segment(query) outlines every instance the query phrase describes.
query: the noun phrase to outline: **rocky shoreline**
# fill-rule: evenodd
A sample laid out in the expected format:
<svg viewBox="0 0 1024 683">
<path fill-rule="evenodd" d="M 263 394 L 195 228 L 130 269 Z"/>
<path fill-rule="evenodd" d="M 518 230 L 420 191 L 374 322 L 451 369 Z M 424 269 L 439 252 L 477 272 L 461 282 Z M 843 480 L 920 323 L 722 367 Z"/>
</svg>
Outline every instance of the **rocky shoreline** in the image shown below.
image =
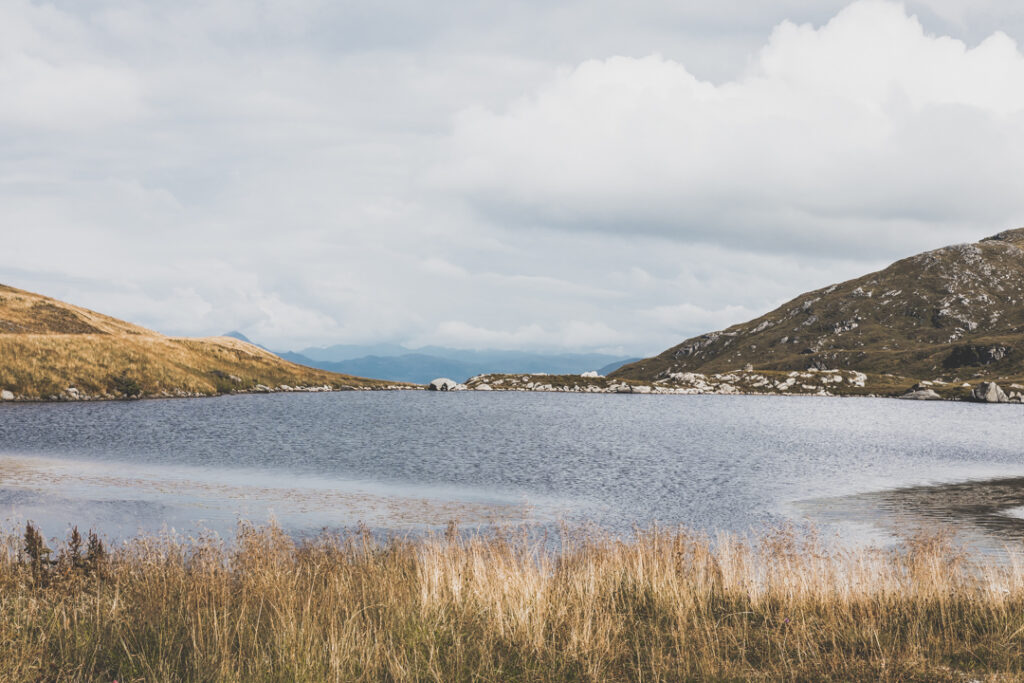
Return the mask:
<svg viewBox="0 0 1024 683">
<path fill-rule="evenodd" d="M 60 393 L 47 396 L 25 396 L 0 388 L 0 402 L 62 402 L 212 397 L 228 395 L 283 393 L 319 393 L 349 391 L 503 391 L 567 393 L 691 395 L 817 396 L 822 397 L 853 396 L 896 398 L 914 400 L 946 400 L 985 403 L 1024 403 L 1024 383 L 1008 383 L 1005 388 L 993 381 L 982 381 L 975 384 L 937 380 L 918 381 L 891 375 L 872 375 L 852 370 L 758 371 L 746 369 L 725 373 L 664 373 L 654 383 L 605 377 L 593 372 L 576 375 L 553 375 L 542 373 L 476 375 L 462 383 L 446 378 L 437 378 L 427 385 L 385 384 L 366 386 L 336 385 L 299 386 L 281 385 L 273 387 L 262 384 L 215 394 L 178 389 L 134 395 L 102 394 L 90 395 L 72 386 Z"/>
<path fill-rule="evenodd" d="M 426 386 L 430 391 L 521 391 L 567 393 L 715 395 L 834 396 L 888 397 L 921 400 L 956 400 L 989 403 L 1024 403 L 1024 385 L 1012 382 L 1005 390 L 994 382 L 983 382 L 973 385 L 967 382 L 947 382 L 940 380 L 917 381 L 892 375 L 873 375 L 851 370 L 759 371 L 745 369 L 724 373 L 708 374 L 689 372 L 663 373 L 653 382 L 604 377 L 594 373 L 579 375 L 517 374 L 489 374 L 474 376 L 462 384 L 447 378 L 438 378 Z"/>
<path fill-rule="evenodd" d="M 204 393 L 180 389 L 134 395 L 120 395 L 108 393 L 91 395 L 81 391 L 74 387 L 69 387 L 61 393 L 44 396 L 24 396 L 8 390 L 0 390 L 0 402 L 65 402 L 133 400 L 182 398 L 207 398 L 232 395 L 282 393 L 320 393 L 354 391 L 395 391 L 424 390 L 423 386 L 402 384 L 386 385 L 358 386 L 344 385 L 299 386 L 281 385 L 274 387 L 258 384 L 248 389 L 236 389 L 229 392 L 217 393 Z"/>
</svg>

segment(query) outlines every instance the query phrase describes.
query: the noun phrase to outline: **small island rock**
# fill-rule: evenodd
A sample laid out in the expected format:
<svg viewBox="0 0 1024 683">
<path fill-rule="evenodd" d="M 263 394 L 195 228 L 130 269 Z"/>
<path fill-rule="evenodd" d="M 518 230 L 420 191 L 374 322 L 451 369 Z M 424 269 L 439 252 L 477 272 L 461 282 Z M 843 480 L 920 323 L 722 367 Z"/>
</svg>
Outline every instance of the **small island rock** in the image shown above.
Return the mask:
<svg viewBox="0 0 1024 683">
<path fill-rule="evenodd" d="M 459 386 L 456 382 L 448 378 L 437 378 L 429 383 L 428 390 L 435 391 L 454 391 Z"/>
</svg>

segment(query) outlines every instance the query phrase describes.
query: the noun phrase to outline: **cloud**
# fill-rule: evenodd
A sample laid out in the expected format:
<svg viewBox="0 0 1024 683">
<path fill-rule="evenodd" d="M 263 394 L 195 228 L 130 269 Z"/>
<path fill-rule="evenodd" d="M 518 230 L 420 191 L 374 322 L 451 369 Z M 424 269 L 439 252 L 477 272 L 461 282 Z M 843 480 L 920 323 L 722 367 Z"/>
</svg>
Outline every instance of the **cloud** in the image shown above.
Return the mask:
<svg viewBox="0 0 1024 683">
<path fill-rule="evenodd" d="M 452 137 L 450 158 L 437 174 L 442 184 L 465 197 L 488 220 L 508 225 L 541 225 L 570 230 L 654 234 L 686 242 L 699 241 L 787 251 L 876 252 L 881 241 L 888 253 L 964 231 L 966 225 L 999 227 L 1024 221 L 1017 180 L 1024 170 L 1024 58 L 1012 39 L 998 31 L 971 49 L 958 40 L 930 35 L 901 5 L 877 0 L 862 0 L 847 7 L 821 28 L 782 21 L 743 77 L 716 85 L 693 76 L 683 64 L 658 56 L 591 60 L 562 72 L 529 95 L 502 109 L 470 108 L 459 114 Z"/>
<path fill-rule="evenodd" d="M 82 26 L 71 17 L 48 5 L 38 6 L 16 0 L 5 10 L 0 11 L 0 125 L 8 127 L 45 128 L 60 130 L 81 130 L 130 120 L 140 113 L 143 88 L 131 69 L 103 57 L 90 49 L 88 37 Z"/>
<path fill-rule="evenodd" d="M 656 352 L 691 335 L 737 322 L 806 290 L 875 269 L 893 258 L 1022 223 L 1016 190 L 1021 169 L 1020 52 L 1007 35 L 1024 36 L 1020 13 L 995 0 L 892 3 L 809 0 L 695 2 L 584 0 L 514 3 L 455 0 L 442 6 L 394 0 L 371 4 L 270 0 L 40 2 L 9 0 L 0 9 L 0 281 L 68 300 L 172 334 L 207 335 L 237 328 L 273 348 L 381 342 Z"/>
<path fill-rule="evenodd" d="M 550 327 L 534 324 L 504 329 L 491 329 L 456 320 L 447 320 L 409 342 L 411 346 L 442 345 L 459 348 L 480 349 L 507 349 L 528 348 L 548 350 L 567 349 L 584 349 L 602 351 L 610 353 L 624 353 L 623 349 L 635 346 L 640 340 L 620 329 L 616 329 L 604 322 L 573 320 L 558 323 Z"/>
</svg>

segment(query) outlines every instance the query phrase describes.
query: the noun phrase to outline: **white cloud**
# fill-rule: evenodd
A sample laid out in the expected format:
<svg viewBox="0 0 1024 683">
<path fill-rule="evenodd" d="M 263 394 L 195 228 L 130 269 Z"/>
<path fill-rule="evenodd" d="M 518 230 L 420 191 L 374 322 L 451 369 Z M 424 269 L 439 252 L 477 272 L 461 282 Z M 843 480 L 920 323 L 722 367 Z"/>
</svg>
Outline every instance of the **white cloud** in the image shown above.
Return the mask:
<svg viewBox="0 0 1024 683">
<path fill-rule="evenodd" d="M 616 329 L 604 322 L 572 320 L 545 327 L 538 324 L 531 324 L 509 329 L 491 329 L 456 320 L 448 320 L 410 341 L 410 346 L 437 345 L 474 349 L 505 349 L 528 348 L 549 350 L 566 349 L 584 349 L 624 354 L 626 349 L 644 341 L 620 329 Z"/>
<path fill-rule="evenodd" d="M 236 328 L 275 348 L 378 341 L 529 348 L 619 349 L 630 354 L 653 353 L 690 336 L 749 317 L 802 291 L 876 268 L 892 258 L 1024 222 L 1017 189 L 1021 168 L 1021 55 L 1007 35 L 1024 36 L 1021 13 L 995 1 L 927 0 L 906 5 L 830 0 L 600 1 L 510 3 L 455 0 L 442 6 L 398 0 L 366 5 L 308 0 L 75 1 L 8 0 L 0 12 L 0 280 L 69 300 L 173 334 L 215 334 Z"/>
<path fill-rule="evenodd" d="M 744 77 L 718 85 L 696 79 L 682 64 L 659 56 L 592 60 L 565 71 L 528 96 L 499 111 L 477 108 L 462 111 L 454 130 L 450 162 L 440 173 L 443 184 L 465 194 L 489 220 L 507 224 L 546 225 L 578 230 L 652 233 L 687 241 L 729 242 L 790 251 L 856 249 L 870 253 L 882 241 L 885 254 L 905 250 L 928 236 L 938 243 L 951 235 L 1024 221 L 1017 179 L 1024 173 L 1024 57 L 1006 34 L 996 33 L 972 49 L 952 38 L 931 36 L 900 5 L 876 0 L 860 0 L 819 28 L 782 22 Z"/>
<path fill-rule="evenodd" d="M 81 130 L 128 120 L 140 113 L 143 87 L 130 69 L 102 57 L 90 49 L 87 32 L 75 19 L 49 5 L 38 6 L 16 0 L 4 10 L 0 8 L 0 126 Z"/>
</svg>

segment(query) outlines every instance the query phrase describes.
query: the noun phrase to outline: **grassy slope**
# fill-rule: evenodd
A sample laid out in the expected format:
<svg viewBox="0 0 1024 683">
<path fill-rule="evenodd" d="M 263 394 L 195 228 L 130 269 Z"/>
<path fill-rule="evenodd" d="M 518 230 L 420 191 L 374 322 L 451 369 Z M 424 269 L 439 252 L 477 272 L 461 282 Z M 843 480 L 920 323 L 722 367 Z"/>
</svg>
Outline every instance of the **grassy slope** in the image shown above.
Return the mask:
<svg viewBox="0 0 1024 683">
<path fill-rule="evenodd" d="M 287 362 L 256 346 L 226 337 L 198 338 L 173 338 L 97 313 L 36 294 L 0 285 L 0 387 L 24 398 L 43 398 L 60 395 L 70 386 L 89 396 L 115 397 L 134 392 L 136 386 L 143 396 L 194 394 L 210 395 L 250 389 L 260 384 L 275 388 L 280 385 L 373 388 L 387 383 L 313 369 Z"/>
<path fill-rule="evenodd" d="M 6 555 L 0 539 L 0 667 L 5 681 L 169 680 L 194 681 L 678 681 L 682 680 L 893 681 L 1021 680 L 1024 675 L 1024 573 L 1019 564 L 1000 565 L 983 556 L 972 561 L 936 539 L 921 539 L 896 552 L 828 549 L 785 533 L 763 537 L 750 544 L 722 538 L 715 545 L 688 533 L 649 532 L 631 543 L 598 538 L 572 541 L 557 555 L 527 542 L 500 537 L 377 544 L 367 537 L 325 538 L 299 547 L 273 529 L 243 532 L 232 548 L 212 541 L 187 544 L 171 539 L 138 539 L 98 564 L 78 561 L 67 551 L 56 568 L 32 563 L 16 550 L 21 539 L 9 538 Z"/>
<path fill-rule="evenodd" d="M 624 379 L 652 379 L 662 372 L 728 372 L 749 363 L 759 370 L 801 370 L 809 367 L 851 369 L 875 375 L 886 373 L 920 379 L 1020 381 L 1024 376 L 1024 228 L 1005 232 L 975 244 L 946 247 L 898 261 L 881 271 L 804 294 L 756 319 L 682 342 L 657 356 L 627 365 L 612 375 Z M 1002 359 L 990 364 L 955 364 L 953 350 L 969 347 L 989 348 L 1002 346 L 1009 350 Z"/>
</svg>

